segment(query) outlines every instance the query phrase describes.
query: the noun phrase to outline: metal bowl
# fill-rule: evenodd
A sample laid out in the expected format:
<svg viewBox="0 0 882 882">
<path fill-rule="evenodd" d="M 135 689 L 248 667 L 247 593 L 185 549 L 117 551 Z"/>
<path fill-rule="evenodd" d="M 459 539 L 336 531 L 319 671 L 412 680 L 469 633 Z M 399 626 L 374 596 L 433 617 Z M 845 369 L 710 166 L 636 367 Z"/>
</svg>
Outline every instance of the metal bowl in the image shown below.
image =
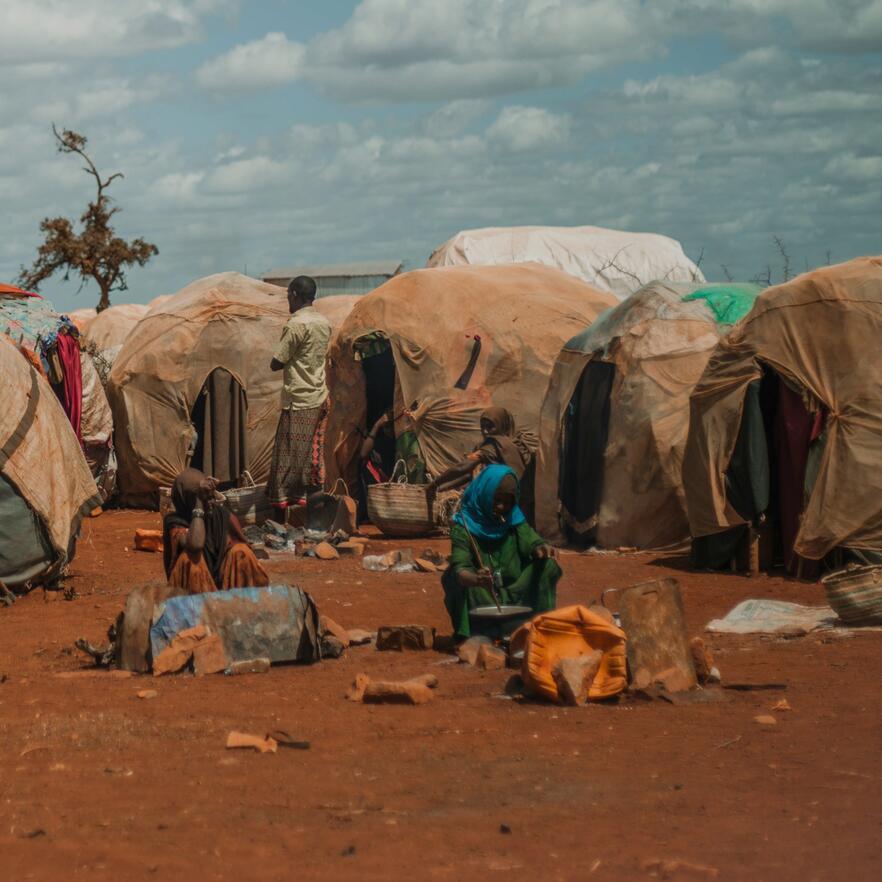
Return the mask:
<svg viewBox="0 0 882 882">
<path fill-rule="evenodd" d="M 487 619 L 499 621 L 526 616 L 527 617 L 532 617 L 534 611 L 530 607 L 515 605 L 506 605 L 502 604 L 500 608 L 495 605 L 475 607 L 469 611 L 469 615 L 481 619 Z"/>
<path fill-rule="evenodd" d="M 530 607 L 515 605 L 502 605 L 500 609 L 494 605 L 477 607 L 469 611 L 470 623 L 470 628 L 473 634 L 486 636 L 494 639 L 501 640 L 509 635 L 521 625 L 535 616 L 535 611 Z"/>
</svg>

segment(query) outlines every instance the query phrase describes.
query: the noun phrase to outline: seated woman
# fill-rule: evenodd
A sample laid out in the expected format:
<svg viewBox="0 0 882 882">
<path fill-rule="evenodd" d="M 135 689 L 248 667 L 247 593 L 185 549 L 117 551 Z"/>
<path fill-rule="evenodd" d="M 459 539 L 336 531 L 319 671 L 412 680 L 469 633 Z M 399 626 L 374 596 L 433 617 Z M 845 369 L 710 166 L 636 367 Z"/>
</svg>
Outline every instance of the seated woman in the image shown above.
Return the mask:
<svg viewBox="0 0 882 882">
<path fill-rule="evenodd" d="M 554 558 L 555 552 L 527 523 L 519 505 L 519 482 L 513 470 L 506 466 L 495 464 L 486 467 L 463 493 L 461 509 L 454 517 L 450 535 L 452 548 L 449 567 L 442 578 L 446 607 L 450 615 L 456 641 L 470 637 L 469 610 L 476 606 L 493 606 L 494 573 L 496 575 L 496 593 L 500 603 L 527 606 L 538 613 L 556 608 L 556 585 L 562 573 Z"/>
<path fill-rule="evenodd" d="M 175 511 L 166 516 L 163 523 L 164 563 L 169 585 L 190 594 L 203 593 L 237 587 L 263 587 L 269 585 L 269 579 L 247 542 L 237 518 L 223 504 L 217 504 L 217 481 L 196 469 L 188 468 L 179 474 L 173 485 L 171 496 Z"/>
<path fill-rule="evenodd" d="M 481 441 L 465 459 L 447 469 L 432 482 L 432 486 L 439 490 L 449 490 L 464 486 L 471 480 L 474 471 L 481 466 L 495 464 L 509 466 L 520 482 L 533 462 L 538 443 L 534 433 L 525 431 L 517 432 L 512 414 L 503 407 L 490 407 L 483 412 L 480 419 Z"/>
</svg>

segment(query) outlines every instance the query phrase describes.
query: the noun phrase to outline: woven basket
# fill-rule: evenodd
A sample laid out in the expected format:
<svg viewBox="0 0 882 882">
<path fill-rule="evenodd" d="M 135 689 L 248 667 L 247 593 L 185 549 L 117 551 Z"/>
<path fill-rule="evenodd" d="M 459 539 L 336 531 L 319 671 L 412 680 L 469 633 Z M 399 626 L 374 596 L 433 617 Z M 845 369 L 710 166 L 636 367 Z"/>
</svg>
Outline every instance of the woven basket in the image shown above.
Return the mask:
<svg viewBox="0 0 882 882">
<path fill-rule="evenodd" d="M 404 475 L 396 481 L 395 477 L 399 465 L 404 465 L 403 460 L 396 464 L 391 482 L 372 485 L 367 488 L 367 507 L 370 521 L 385 534 L 400 537 L 419 536 L 432 532 L 434 528 L 434 519 L 431 501 L 427 485 L 418 485 L 408 484 Z"/>
<path fill-rule="evenodd" d="M 271 506 L 266 493 L 266 483 L 256 484 L 249 472 L 244 471 L 240 482 L 246 485 L 236 489 L 225 491 L 223 494 L 226 499 L 227 506 L 232 513 L 236 515 L 242 526 L 256 525 L 261 526 L 271 515 Z"/>
<path fill-rule="evenodd" d="M 826 591 L 828 602 L 846 625 L 882 625 L 882 566 L 851 564 L 843 569 L 822 578 Z"/>
</svg>

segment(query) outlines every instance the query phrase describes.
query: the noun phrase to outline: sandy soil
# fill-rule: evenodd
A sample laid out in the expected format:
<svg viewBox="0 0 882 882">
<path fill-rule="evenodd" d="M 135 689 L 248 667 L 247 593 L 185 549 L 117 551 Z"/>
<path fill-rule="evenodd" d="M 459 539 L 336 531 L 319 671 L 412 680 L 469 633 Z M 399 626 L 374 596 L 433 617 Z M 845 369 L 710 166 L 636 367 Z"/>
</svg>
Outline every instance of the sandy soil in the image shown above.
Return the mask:
<svg viewBox="0 0 882 882">
<path fill-rule="evenodd" d="M 433 652 L 401 654 L 354 648 L 339 660 L 240 677 L 123 678 L 83 671 L 84 661 L 71 646 L 78 635 L 100 641 L 131 587 L 161 576 L 161 556 L 131 551 L 133 528 L 159 526 L 156 513 L 124 511 L 87 521 L 72 571 L 76 600 L 35 592 L 0 614 L 0 727 L 0 876 L 4 879 L 449 879 L 638 880 L 666 876 L 649 862 L 678 860 L 717 869 L 721 880 L 876 880 L 882 851 L 882 768 L 879 764 L 882 633 L 793 639 L 712 638 L 725 680 L 787 683 L 787 692 L 735 694 L 724 704 L 683 707 L 643 702 L 571 709 L 499 699 L 508 672 L 477 672 Z M 349 628 L 412 623 L 448 628 L 436 577 L 365 573 L 358 562 L 289 559 L 269 564 L 274 578 L 302 585 L 328 615 Z M 823 602 L 819 585 L 690 572 L 682 557 L 641 554 L 625 556 L 565 556 L 559 603 L 590 602 L 604 588 L 672 574 L 681 581 L 691 633 L 748 596 Z M 395 678 L 432 671 L 441 679 L 436 701 L 422 707 L 364 706 L 347 702 L 343 695 L 358 671 Z M 312 742 L 311 750 L 262 755 L 223 748 L 230 729 L 261 733 L 281 727 Z M 771 729 L 753 722 L 785 694 L 791 707 Z M 713 878 L 683 866 L 667 870 L 668 879 Z M 138 700 L 136 692 L 149 686 L 159 692 L 154 700 Z M 373 542 L 372 551 L 404 544 Z M 412 542 L 417 550 L 443 542 Z"/>
</svg>

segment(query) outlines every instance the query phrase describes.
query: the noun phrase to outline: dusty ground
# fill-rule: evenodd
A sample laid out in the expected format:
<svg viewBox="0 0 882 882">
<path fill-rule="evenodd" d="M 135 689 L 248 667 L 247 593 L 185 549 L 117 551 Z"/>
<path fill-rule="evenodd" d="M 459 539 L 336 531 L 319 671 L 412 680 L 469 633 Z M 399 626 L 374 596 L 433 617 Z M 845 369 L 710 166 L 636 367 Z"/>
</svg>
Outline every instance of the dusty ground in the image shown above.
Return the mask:
<svg viewBox="0 0 882 882">
<path fill-rule="evenodd" d="M 496 698 L 509 673 L 484 673 L 448 663 L 437 653 L 397 654 L 361 649 L 311 667 L 279 667 L 265 675 L 120 679 L 104 673 L 64 676 L 85 664 L 70 645 L 78 635 L 100 640 L 132 586 L 160 576 L 160 556 L 128 550 L 135 526 L 158 526 L 157 514 L 118 511 L 87 522 L 73 569 L 77 600 L 34 592 L 0 616 L 0 768 L 0 878 L 7 879 L 444 879 L 651 880 L 647 861 L 677 859 L 718 869 L 721 880 L 874 880 L 880 878 L 882 771 L 879 761 L 882 633 L 839 639 L 768 640 L 733 638 L 711 640 L 725 679 L 786 682 L 786 693 L 736 694 L 725 704 L 685 707 L 635 702 L 570 710 Z M 323 611 L 349 628 L 408 623 L 447 626 L 436 577 L 365 573 L 355 561 L 298 560 L 271 564 L 272 574 L 309 590 Z M 609 557 L 564 556 L 559 602 L 590 601 L 605 587 L 668 575 L 680 578 L 692 633 L 745 598 L 763 596 L 822 603 L 820 586 L 689 572 L 681 558 L 646 554 Z M 422 707 L 360 706 L 342 697 L 356 672 L 396 677 L 434 671 L 441 680 L 436 702 Z M 282 727 L 312 742 L 312 750 L 263 755 L 223 749 L 227 732 L 233 728 L 259 733 Z M 792 708 L 770 729 L 752 720 L 785 695 Z M 159 690 L 154 701 L 135 698 L 146 685 Z M 670 878 L 701 879 L 702 874 L 680 868 Z M 402 543 L 375 543 L 373 549 L 401 547 Z"/>
</svg>

